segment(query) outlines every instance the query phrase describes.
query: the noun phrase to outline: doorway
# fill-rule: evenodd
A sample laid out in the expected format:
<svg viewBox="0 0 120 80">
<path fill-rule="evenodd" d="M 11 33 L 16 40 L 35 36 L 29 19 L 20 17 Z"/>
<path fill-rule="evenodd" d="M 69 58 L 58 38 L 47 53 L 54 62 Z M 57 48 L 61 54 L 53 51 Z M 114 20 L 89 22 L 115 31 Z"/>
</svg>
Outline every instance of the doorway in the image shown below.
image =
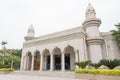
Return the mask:
<svg viewBox="0 0 120 80">
<path fill-rule="evenodd" d="M 70 54 L 65 54 L 65 68 L 66 70 L 70 70 Z"/>
<path fill-rule="evenodd" d="M 48 55 L 47 58 L 47 70 L 51 69 L 50 68 L 50 55 Z"/>
<path fill-rule="evenodd" d="M 55 69 L 58 70 L 62 69 L 61 68 L 61 55 L 54 55 L 54 57 L 55 61 L 54 59 L 55 63 L 54 66 L 55 64 Z"/>
</svg>

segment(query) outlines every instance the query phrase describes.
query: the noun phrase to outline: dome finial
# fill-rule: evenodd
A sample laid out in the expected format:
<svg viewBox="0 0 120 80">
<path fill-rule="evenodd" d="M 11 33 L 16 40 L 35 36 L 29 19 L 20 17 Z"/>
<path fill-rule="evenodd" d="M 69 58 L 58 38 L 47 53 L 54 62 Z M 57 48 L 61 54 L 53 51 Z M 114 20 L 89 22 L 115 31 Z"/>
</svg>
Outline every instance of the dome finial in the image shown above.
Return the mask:
<svg viewBox="0 0 120 80">
<path fill-rule="evenodd" d="M 89 2 L 86 12 L 86 19 L 91 18 L 96 18 L 96 15 L 95 10 L 91 4 Z"/>
<path fill-rule="evenodd" d="M 32 37 L 34 37 L 34 34 L 35 32 L 32 24 L 31 24 L 28 30 L 28 32 L 27 36 Z"/>
<path fill-rule="evenodd" d="M 31 24 L 27 32 L 27 36 L 24 38 L 27 40 L 33 39 L 35 35 L 35 31 L 32 24 Z"/>
</svg>

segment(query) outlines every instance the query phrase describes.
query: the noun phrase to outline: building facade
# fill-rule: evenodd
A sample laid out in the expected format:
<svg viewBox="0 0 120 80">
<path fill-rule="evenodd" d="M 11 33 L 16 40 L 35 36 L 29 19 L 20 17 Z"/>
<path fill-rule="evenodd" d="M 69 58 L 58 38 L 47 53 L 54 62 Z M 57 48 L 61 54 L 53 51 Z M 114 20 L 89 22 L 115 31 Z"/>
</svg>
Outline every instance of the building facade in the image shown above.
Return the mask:
<svg viewBox="0 0 120 80">
<path fill-rule="evenodd" d="M 120 59 L 120 49 L 117 44 L 116 40 L 113 38 L 111 33 L 109 32 L 101 32 L 99 31 L 99 27 L 101 23 L 101 20 L 98 18 L 96 18 L 96 14 L 94 8 L 89 4 L 86 11 L 86 18 L 81 26 L 59 32 L 54 33 L 38 37 L 36 37 L 34 36 L 35 32 L 32 25 L 30 27 L 28 30 L 28 33 L 26 37 L 25 36 L 25 41 L 23 44 L 23 48 L 21 62 L 21 70 L 40 70 L 38 71 L 48 70 L 52 71 L 57 70 L 65 71 L 66 70 L 74 70 L 77 66 L 74 65 L 75 62 L 90 60 L 94 63 L 95 63 L 102 59 Z"/>
</svg>

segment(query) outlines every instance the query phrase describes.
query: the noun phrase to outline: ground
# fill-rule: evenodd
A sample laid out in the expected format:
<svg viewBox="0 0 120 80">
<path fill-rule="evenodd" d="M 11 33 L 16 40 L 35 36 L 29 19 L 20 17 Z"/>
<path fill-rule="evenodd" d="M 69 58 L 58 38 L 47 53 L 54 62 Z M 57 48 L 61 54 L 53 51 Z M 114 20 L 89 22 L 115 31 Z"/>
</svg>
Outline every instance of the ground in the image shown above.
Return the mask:
<svg viewBox="0 0 120 80">
<path fill-rule="evenodd" d="M 0 76 L 0 80 L 79 80 L 81 79 L 76 79 L 74 76 L 74 72 L 62 72 L 60 71 L 56 72 L 44 71 L 46 72 L 33 71 L 29 72 L 31 71 L 15 71 L 15 72 L 7 74 L 1 74 Z M 83 80 L 82 78 L 81 80 Z"/>
</svg>

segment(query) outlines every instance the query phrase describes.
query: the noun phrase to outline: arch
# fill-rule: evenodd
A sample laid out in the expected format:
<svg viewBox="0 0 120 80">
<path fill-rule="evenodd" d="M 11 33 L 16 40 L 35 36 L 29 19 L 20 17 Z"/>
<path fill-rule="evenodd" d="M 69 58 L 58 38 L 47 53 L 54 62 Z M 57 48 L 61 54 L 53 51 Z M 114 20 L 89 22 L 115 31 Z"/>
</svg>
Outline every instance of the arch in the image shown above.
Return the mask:
<svg viewBox="0 0 120 80">
<path fill-rule="evenodd" d="M 53 54 L 54 58 L 53 56 L 54 60 L 54 69 L 56 70 L 60 70 L 61 68 L 61 49 L 57 47 L 56 46 L 53 50 Z"/>
<path fill-rule="evenodd" d="M 53 50 L 53 54 L 61 54 L 61 49 L 57 47 L 56 46 Z"/>
<path fill-rule="evenodd" d="M 64 53 L 75 53 L 74 50 L 74 49 L 71 45 L 67 45 L 64 49 Z"/>
<path fill-rule="evenodd" d="M 49 70 L 50 68 L 50 51 L 46 48 L 45 48 L 42 53 L 43 55 L 43 70 Z"/>
<path fill-rule="evenodd" d="M 36 54 L 37 53 L 41 54 L 40 53 L 40 51 L 36 49 L 33 53 L 34 57 Z"/>
<path fill-rule="evenodd" d="M 32 54 L 29 50 L 26 54 L 26 70 L 31 70 L 32 57 Z"/>
<path fill-rule="evenodd" d="M 34 55 L 34 70 L 39 70 L 40 68 L 40 52 L 37 50 L 36 50 L 33 55 Z"/>
<path fill-rule="evenodd" d="M 42 53 L 44 55 L 49 55 L 50 53 L 48 49 L 46 48 L 45 48 Z"/>
<path fill-rule="evenodd" d="M 69 69 L 73 70 L 75 66 L 74 67 L 75 59 L 75 54 L 74 47 L 70 46 L 72 45 L 67 45 L 64 49 L 65 62 L 65 69 Z"/>
</svg>

